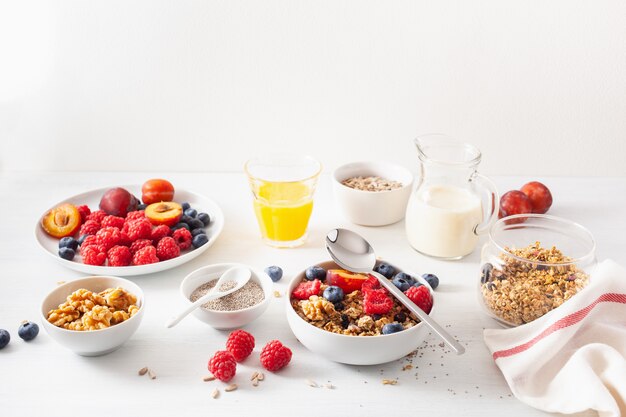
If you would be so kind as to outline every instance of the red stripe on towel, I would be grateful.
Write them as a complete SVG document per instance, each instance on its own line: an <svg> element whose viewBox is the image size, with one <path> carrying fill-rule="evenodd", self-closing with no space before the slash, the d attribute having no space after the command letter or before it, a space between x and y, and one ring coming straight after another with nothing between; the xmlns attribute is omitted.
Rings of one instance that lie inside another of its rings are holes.
<svg viewBox="0 0 626 417"><path fill-rule="evenodd" d="M626 294L610 293L605 293L600 296L592 303L586 307L562 318L555 322L534 338L527 342L509 349L497 351L492 354L494 360L505 357L511 356L524 351L528 349L544 338L557 331L576 324L586 317L597 304L604 302L610 302L626 304Z"/></svg>

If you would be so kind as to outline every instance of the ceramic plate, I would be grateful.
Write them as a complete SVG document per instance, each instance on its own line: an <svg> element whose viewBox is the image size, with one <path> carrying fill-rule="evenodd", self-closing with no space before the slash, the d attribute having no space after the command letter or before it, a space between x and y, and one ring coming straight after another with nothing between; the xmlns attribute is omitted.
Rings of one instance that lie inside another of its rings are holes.
<svg viewBox="0 0 626 417"><path fill-rule="evenodd" d="M58 262L71 269L95 275L133 276L154 273L170 269L185 263L195 258L207 250L213 244L220 234L224 225L224 215L217 203L211 199L192 192L177 188L175 192L175 201L180 203L187 202L199 212L205 212L209 214L211 222L205 230L209 239L207 243L199 248L186 251L177 258L152 264L123 267L96 266L83 264L78 253L72 262L58 257L58 240L46 234L38 221L35 230L35 237L41 248ZM113 187L106 187L79 194L55 204L51 209L63 203L70 203L76 205L87 205L93 210L97 210L101 198L105 191ZM134 195L141 197L141 185L131 185L129 186L122 186Z"/></svg>

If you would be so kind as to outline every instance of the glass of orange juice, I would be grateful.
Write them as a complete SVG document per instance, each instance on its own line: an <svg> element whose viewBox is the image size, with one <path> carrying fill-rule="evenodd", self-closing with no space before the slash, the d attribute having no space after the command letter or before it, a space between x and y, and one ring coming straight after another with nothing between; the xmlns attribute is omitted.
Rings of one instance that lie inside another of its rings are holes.
<svg viewBox="0 0 626 417"><path fill-rule="evenodd" d="M269 155L247 161L244 168L248 177L254 200L254 209L263 240L268 244L275 247L290 248L302 245L306 239L308 225L313 207L313 196L321 169L321 164L316 160L307 156L285 155Z"/></svg>

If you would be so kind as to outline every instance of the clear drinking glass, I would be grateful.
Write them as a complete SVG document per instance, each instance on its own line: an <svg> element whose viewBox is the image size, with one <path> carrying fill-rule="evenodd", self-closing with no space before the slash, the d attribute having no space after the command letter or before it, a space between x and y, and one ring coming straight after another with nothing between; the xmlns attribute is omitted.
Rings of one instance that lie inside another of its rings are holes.
<svg viewBox="0 0 626 417"><path fill-rule="evenodd" d="M290 248L302 245L306 239L309 220L313 209L313 197L322 165L316 160L308 156L277 154L252 159L246 162L244 168L247 175L253 196L253 204L256 217L260 228L262 239L271 246L282 248Z"/></svg>

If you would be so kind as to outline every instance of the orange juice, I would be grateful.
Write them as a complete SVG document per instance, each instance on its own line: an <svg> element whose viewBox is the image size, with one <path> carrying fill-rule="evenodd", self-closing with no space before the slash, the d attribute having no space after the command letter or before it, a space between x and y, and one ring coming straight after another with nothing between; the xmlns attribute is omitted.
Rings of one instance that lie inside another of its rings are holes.
<svg viewBox="0 0 626 417"><path fill-rule="evenodd" d="M285 242L296 241L305 235L313 206L313 190L303 182L261 182L255 193L254 206L255 212L263 237L276 242Z"/></svg>

